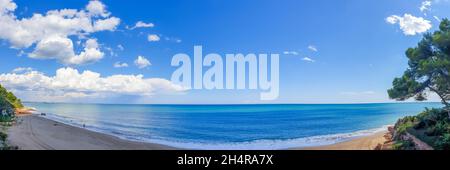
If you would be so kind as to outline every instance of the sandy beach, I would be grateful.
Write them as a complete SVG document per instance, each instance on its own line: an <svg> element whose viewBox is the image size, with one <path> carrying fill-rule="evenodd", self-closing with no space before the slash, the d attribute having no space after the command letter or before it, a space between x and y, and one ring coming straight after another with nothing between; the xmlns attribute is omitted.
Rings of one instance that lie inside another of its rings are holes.
<svg viewBox="0 0 450 170"><path fill-rule="evenodd" d="M16 124L8 129L8 142L12 145L17 146L22 150L163 150L176 149L171 147L157 144L136 142L124 140L113 136L107 135L72 126L67 125L54 121L36 116L37 115L29 115L27 116L20 116Z"/></svg>
<svg viewBox="0 0 450 170"><path fill-rule="evenodd" d="M8 141L11 145L16 146L23 150L170 150L175 148L158 144L137 142L130 141L121 139L117 137L91 131L85 129L64 124L51 120L34 115L29 115L25 116L19 116L17 123L8 129ZM290 148L293 150L374 150L379 144L383 144L387 141L385 137L386 132L381 132L368 136L358 138L348 141L331 145L303 148Z"/></svg>
<svg viewBox="0 0 450 170"><path fill-rule="evenodd" d="M314 147L300 148L296 148L293 150L375 150L378 145L380 144L384 144L387 140L385 137L386 133L388 133L387 129L386 131L377 133L372 135L356 138L352 140L344 142L331 145L329 145Z"/></svg>

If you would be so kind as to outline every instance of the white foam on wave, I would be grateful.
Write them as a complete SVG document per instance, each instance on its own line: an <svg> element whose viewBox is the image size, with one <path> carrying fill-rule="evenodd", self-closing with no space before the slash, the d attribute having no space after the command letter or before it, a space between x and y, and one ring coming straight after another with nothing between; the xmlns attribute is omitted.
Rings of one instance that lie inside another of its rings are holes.
<svg viewBox="0 0 450 170"><path fill-rule="evenodd" d="M157 143L175 147L180 148L190 149L209 150L277 150L295 148L312 147L330 145L342 142L361 137L368 136L381 132L386 131L390 125L386 125L379 128L367 130L362 130L350 133L333 134L291 139L275 140L272 139L268 140L264 139L252 141L244 142L217 143L208 143L186 142L177 142L162 140L145 140L148 142Z"/></svg>
<svg viewBox="0 0 450 170"><path fill-rule="evenodd" d="M50 113L40 117L42 117L62 123L77 127L83 128L92 131L106 134L118 137L125 140L160 144L178 148L188 149L209 150L277 150L293 148L297 148L312 147L330 145L351 140L357 138L371 135L385 131L390 125L386 125L379 128L365 130L361 130L349 133L332 134L290 139L265 139L243 142L212 143L210 142L188 142L171 140L155 139L132 136L128 136L125 134L118 134L107 130L107 128L93 127L83 127L83 123L79 122L75 119ZM36 112L37 115L40 115L40 112Z"/></svg>

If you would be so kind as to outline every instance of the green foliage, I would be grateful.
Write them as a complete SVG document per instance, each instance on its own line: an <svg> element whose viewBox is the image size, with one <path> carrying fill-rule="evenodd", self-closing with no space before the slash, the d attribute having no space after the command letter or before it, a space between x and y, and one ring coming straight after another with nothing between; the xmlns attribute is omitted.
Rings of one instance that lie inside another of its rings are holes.
<svg viewBox="0 0 450 170"><path fill-rule="evenodd" d="M440 109L429 109L427 108L424 112L420 113L417 117L421 122L425 124L425 126L433 126L440 121L448 122L449 119L446 112L444 110Z"/></svg>
<svg viewBox="0 0 450 170"><path fill-rule="evenodd" d="M450 134L446 134L440 137L439 138L435 143L435 145L434 143L436 149L443 150L450 150Z"/></svg>
<svg viewBox="0 0 450 170"><path fill-rule="evenodd" d="M393 88L389 89L388 92L390 98L402 101L413 97L417 100L422 101L427 99L427 93L430 91L436 93L447 107L450 107L448 100L450 100L450 26L450 22L448 19L444 19L441 23L439 29L433 33L429 33L425 34L422 40L418 43L417 47L410 48L405 52L409 60L408 64L409 68L405 72L403 76L394 80L393 83Z"/></svg>
<svg viewBox="0 0 450 170"><path fill-rule="evenodd" d="M24 107L20 99L17 98L13 93L8 91L3 87L0 84L0 98L2 98L6 100L8 102L15 108L22 108ZM0 103L0 104L4 104L2 103Z"/></svg>
<svg viewBox="0 0 450 170"><path fill-rule="evenodd" d="M3 141L1 142L6 141L7 137L7 134L0 131L0 141Z"/></svg>
<svg viewBox="0 0 450 170"><path fill-rule="evenodd" d="M421 113L417 116L416 116L419 121L418 125L415 126L415 129L421 129L425 130L425 134L429 136L441 136L445 134L450 133L450 122L446 111L442 109L427 109L427 110Z"/></svg>
<svg viewBox="0 0 450 170"><path fill-rule="evenodd" d="M0 122L9 122L9 121L14 114L14 109L12 105L4 98L0 96ZM7 114L8 115L3 115L3 112L6 112Z"/></svg>
<svg viewBox="0 0 450 170"><path fill-rule="evenodd" d="M402 141L401 135L408 132L437 149L450 149L450 105L448 101L450 100L450 20L444 19L441 23L438 30L433 33L426 33L416 47L410 48L405 52L408 59L408 67L402 77L394 79L392 88L388 90L389 98L401 101L406 100L410 98L414 98L419 101L427 100L428 93L432 92L438 95L445 106L443 109L427 109L417 116L407 117L398 121L395 127L397 134L394 138L398 143L394 144L394 148L403 149L408 148L408 141Z"/></svg>
<svg viewBox="0 0 450 170"><path fill-rule="evenodd" d="M445 134L448 133L448 124L446 122L440 121L436 124L436 125L429 128L427 130L425 134L429 136L440 136Z"/></svg>
<svg viewBox="0 0 450 170"><path fill-rule="evenodd" d="M413 116L409 116L399 120L395 126L395 128L396 132L400 135L405 133L406 131L407 133L407 129L412 128L418 121L419 120L415 117Z"/></svg>
<svg viewBox="0 0 450 170"><path fill-rule="evenodd" d="M6 141L7 139L7 134L3 132L0 129L0 150L16 150L20 149L16 146L12 146L8 145Z"/></svg>
<svg viewBox="0 0 450 170"><path fill-rule="evenodd" d="M415 145L412 141L408 140L404 141L397 141L393 144L392 149L395 150L415 150Z"/></svg>
<svg viewBox="0 0 450 170"><path fill-rule="evenodd" d="M4 125L3 126L7 125L16 120L16 116L15 118L13 114L12 116L0 116L0 125Z"/></svg>
<svg viewBox="0 0 450 170"><path fill-rule="evenodd" d="M395 128L397 135L393 137L396 142L393 147L399 149L411 149L406 141L402 140L401 135L403 135L407 132L412 135L416 137L436 149L450 149L450 120L447 115L447 111L443 109L427 109L416 116L409 116L399 120L396 124Z"/></svg>
<svg viewBox="0 0 450 170"><path fill-rule="evenodd" d="M14 119L14 117L10 116L0 116L0 122L12 122Z"/></svg>

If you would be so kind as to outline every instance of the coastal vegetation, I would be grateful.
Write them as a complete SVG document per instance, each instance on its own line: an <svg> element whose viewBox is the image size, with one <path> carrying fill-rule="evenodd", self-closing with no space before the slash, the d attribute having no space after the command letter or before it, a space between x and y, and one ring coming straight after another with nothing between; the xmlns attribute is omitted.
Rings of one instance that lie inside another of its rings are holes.
<svg viewBox="0 0 450 170"><path fill-rule="evenodd" d="M6 100L8 102L15 108L22 108L24 107L20 99L16 97L13 93L7 90L2 86L0 84L0 98L2 98Z"/></svg>
<svg viewBox="0 0 450 170"><path fill-rule="evenodd" d="M415 145L416 142L408 136L413 136L421 141L422 141L432 148L440 150L450 150L450 119L448 118L447 111L443 109L427 109L416 116L410 116L399 120L395 126L395 130L394 139L396 143L394 149L405 149L409 150L414 149L425 149Z"/></svg>
<svg viewBox="0 0 450 170"><path fill-rule="evenodd" d="M0 95L0 123L12 121L11 120L14 115L14 111L15 111L14 105L13 105L4 97Z"/></svg>
<svg viewBox="0 0 450 170"><path fill-rule="evenodd" d="M433 33L424 34L423 39L418 43L417 47L410 48L406 51L406 55L409 59L408 64L408 68L400 78L396 78L393 82L393 88L387 90L390 98L402 101L413 98L419 101L425 101L433 93L439 97L444 106L443 108L427 109L418 115L406 117L398 121L394 128L393 138L395 142L393 149L427 149L450 150L450 106L449 102L450 98L450 21L447 19L443 19L438 30Z"/></svg>
<svg viewBox="0 0 450 170"><path fill-rule="evenodd" d="M0 150L16 150L19 148L16 146L12 146L7 143L7 139L8 135L4 132L5 130L5 128L0 126L1 127L0 132Z"/></svg>
<svg viewBox="0 0 450 170"><path fill-rule="evenodd" d="M0 84L0 150L8 150L17 149L17 147L9 146L7 142L6 141L7 139L6 128L11 125L11 122L13 122L15 118L15 111L16 109L20 109L24 107L20 99L17 98L13 93L8 91L3 87Z"/></svg>

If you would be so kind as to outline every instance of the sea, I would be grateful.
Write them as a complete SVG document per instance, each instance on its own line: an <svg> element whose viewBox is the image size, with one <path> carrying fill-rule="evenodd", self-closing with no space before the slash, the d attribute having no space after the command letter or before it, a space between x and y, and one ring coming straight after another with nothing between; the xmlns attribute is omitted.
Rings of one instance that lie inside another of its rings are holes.
<svg viewBox="0 0 450 170"><path fill-rule="evenodd" d="M142 105L120 104L78 104L56 103L25 103L25 105L36 109L38 115L63 123L114 136L128 140L161 144L184 149L219 150L271 150L328 145L384 131L389 125L393 125L399 118L410 115L416 115L426 108L439 108L443 105L439 103L388 103L366 104L292 104L246 105Z"/></svg>

